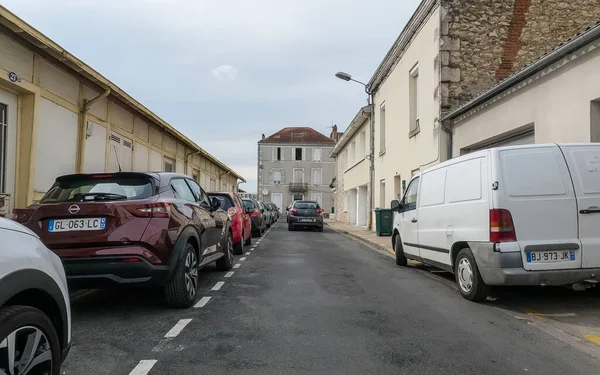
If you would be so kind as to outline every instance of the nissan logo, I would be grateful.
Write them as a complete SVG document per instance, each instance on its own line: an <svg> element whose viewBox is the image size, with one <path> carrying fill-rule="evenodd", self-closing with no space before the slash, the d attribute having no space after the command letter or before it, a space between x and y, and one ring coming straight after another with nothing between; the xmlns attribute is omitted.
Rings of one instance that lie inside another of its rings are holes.
<svg viewBox="0 0 600 375"><path fill-rule="evenodd" d="M77 205L71 205L68 209L69 213L73 214L73 215L78 213L80 211L80 207Z"/></svg>

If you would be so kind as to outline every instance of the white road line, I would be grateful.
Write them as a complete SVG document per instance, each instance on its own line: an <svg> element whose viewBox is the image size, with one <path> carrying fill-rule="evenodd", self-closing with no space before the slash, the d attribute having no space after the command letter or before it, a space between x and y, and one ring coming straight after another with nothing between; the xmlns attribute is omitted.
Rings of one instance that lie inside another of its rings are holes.
<svg viewBox="0 0 600 375"><path fill-rule="evenodd" d="M210 301L211 297L202 297L197 303L194 307L196 308L200 308L203 307Z"/></svg>
<svg viewBox="0 0 600 375"><path fill-rule="evenodd" d="M227 273L224 277L226 278L230 278L232 275L233 277L234 271L231 271Z"/></svg>
<svg viewBox="0 0 600 375"><path fill-rule="evenodd" d="M239 268L241 265L242 264L237 263L239 264L236 264L232 267L235 269Z"/></svg>
<svg viewBox="0 0 600 375"><path fill-rule="evenodd" d="M181 319L164 337L166 338L170 338L177 337L180 332L193 320L191 319Z"/></svg>
<svg viewBox="0 0 600 375"><path fill-rule="evenodd" d="M211 290L213 291L217 291L221 289L221 287L226 283L221 281L219 283L218 281L215 285Z"/></svg>
<svg viewBox="0 0 600 375"><path fill-rule="evenodd" d="M157 362L157 360L141 360L138 364L129 374L130 375L145 375L149 373L149 372L152 368Z"/></svg>
<svg viewBox="0 0 600 375"><path fill-rule="evenodd" d="M245 253L246 257L247 256L251 254L249 250L248 252Z"/></svg>
<svg viewBox="0 0 600 375"><path fill-rule="evenodd" d="M246 259L246 257L242 257L238 260L243 261L247 260Z"/></svg>

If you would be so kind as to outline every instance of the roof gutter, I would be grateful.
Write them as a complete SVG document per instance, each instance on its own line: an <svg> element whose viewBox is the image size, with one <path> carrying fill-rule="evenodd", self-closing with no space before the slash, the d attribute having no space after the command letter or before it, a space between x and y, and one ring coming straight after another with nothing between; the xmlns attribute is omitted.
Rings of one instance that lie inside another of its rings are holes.
<svg viewBox="0 0 600 375"><path fill-rule="evenodd" d="M493 86L487 91L453 111L443 116L441 121L452 119L461 115L521 82L526 79L572 53L580 49L594 40L600 38L600 23L578 37L566 43L562 46L526 67L520 71L515 73L504 80Z"/></svg>

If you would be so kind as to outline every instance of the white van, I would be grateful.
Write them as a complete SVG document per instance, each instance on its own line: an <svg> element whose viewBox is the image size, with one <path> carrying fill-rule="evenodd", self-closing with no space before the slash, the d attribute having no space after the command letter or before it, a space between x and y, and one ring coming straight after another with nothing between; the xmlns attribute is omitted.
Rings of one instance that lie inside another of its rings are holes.
<svg viewBox="0 0 600 375"><path fill-rule="evenodd" d="M408 259L417 260L454 273L461 293L466 298L473 301L485 300L492 285L568 285L579 291L596 284L600 279L600 143L588 144L552 144L503 147L481 151L455 158L423 171L412 178L401 201L393 201L394 227L392 241L398 265L406 266Z"/></svg>

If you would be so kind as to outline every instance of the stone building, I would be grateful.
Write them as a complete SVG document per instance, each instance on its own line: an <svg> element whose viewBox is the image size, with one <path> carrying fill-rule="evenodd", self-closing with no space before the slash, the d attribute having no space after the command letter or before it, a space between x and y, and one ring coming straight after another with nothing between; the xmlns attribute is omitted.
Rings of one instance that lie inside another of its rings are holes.
<svg viewBox="0 0 600 375"><path fill-rule="evenodd" d="M257 191L261 201L275 203L280 209L284 209L294 201L306 199L319 202L326 214L331 213L333 206L333 192L329 186L335 175L335 162L330 156L331 151L335 144L334 140L309 127L287 127L268 137L264 137L258 143L258 168Z"/></svg>
<svg viewBox="0 0 600 375"><path fill-rule="evenodd" d="M420 170L452 157L453 130L450 123L441 121L443 116L532 62L539 56L549 52L558 44L600 19L600 0L574 0L570 1L546 0L423 0L386 55L367 84L373 98L374 144L374 207L389 207L389 202L401 196L412 176ZM534 142L533 132L525 130L517 136L512 132L495 136L488 145Z"/></svg>

